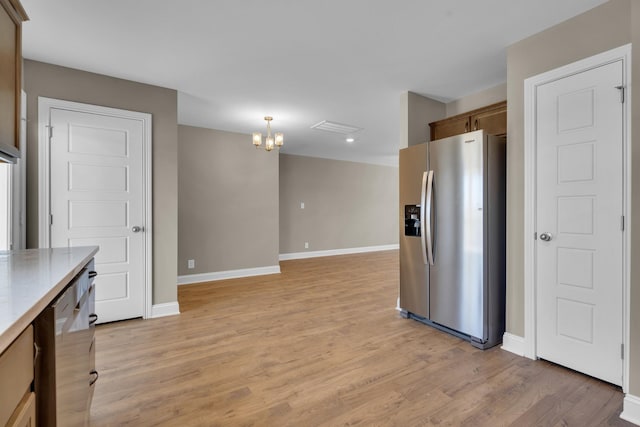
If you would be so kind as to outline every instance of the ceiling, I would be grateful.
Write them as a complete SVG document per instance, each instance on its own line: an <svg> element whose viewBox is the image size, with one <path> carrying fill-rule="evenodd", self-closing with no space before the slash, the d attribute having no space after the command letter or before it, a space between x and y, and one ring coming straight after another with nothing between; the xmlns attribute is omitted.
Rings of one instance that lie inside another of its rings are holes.
<svg viewBox="0 0 640 427"><path fill-rule="evenodd" d="M506 82L506 46L605 2L601 0L297 0L135 0L21 0L31 19L23 25L23 55L27 58L178 90L178 123L243 133L265 130L264 115L273 115L272 130L285 133L284 153L381 164L396 165L400 133L400 95L407 90L445 102ZM358 127L353 144L345 142L345 135L309 129L323 119Z"/></svg>

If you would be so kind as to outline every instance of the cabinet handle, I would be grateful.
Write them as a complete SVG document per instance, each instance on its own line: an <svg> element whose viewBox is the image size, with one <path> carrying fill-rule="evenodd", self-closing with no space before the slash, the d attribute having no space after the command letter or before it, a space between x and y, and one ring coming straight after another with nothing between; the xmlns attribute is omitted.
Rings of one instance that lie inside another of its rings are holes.
<svg viewBox="0 0 640 427"><path fill-rule="evenodd" d="M95 271L89 271L88 276L89 278L93 278L97 276L99 274Z"/></svg>
<svg viewBox="0 0 640 427"><path fill-rule="evenodd" d="M90 314L89 315L89 325L92 325L96 323L98 319L98 315L94 313Z"/></svg>
<svg viewBox="0 0 640 427"><path fill-rule="evenodd" d="M38 357L39 357L41 350L40 346L34 341L33 343L34 349L34 366L36 366Z"/></svg>
<svg viewBox="0 0 640 427"><path fill-rule="evenodd" d="M94 377L95 378L91 379L89 385L92 386L96 383L99 377L99 375L97 371L96 370L92 370L91 372L90 370L90 375Z"/></svg>
<svg viewBox="0 0 640 427"><path fill-rule="evenodd" d="M476 118L474 125L474 130L478 130L478 121Z"/></svg>

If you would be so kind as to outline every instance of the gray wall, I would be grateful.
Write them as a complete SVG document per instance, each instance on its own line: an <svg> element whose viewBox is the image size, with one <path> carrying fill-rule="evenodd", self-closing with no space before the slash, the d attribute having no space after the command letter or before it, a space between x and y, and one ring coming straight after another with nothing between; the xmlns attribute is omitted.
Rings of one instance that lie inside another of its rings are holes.
<svg viewBox="0 0 640 427"><path fill-rule="evenodd" d="M400 119L401 131L399 149L429 141L430 139L430 132L429 123L445 118L446 106L444 103L422 96L412 92L406 92L401 95L400 104L400 108L401 114Z"/></svg>
<svg viewBox="0 0 640 427"><path fill-rule="evenodd" d="M398 208L398 169L393 167L281 154L280 159L280 254L395 244L398 244ZM304 242L309 242L309 249L304 248ZM305 209L300 208L301 201L305 203Z"/></svg>
<svg viewBox="0 0 640 427"><path fill-rule="evenodd" d="M493 87L483 90L446 104L446 116L449 117L453 116L503 101L507 99L507 84L504 83Z"/></svg>
<svg viewBox="0 0 640 427"><path fill-rule="evenodd" d="M180 125L178 129L179 149L178 182L179 213L178 218L178 270L180 275L216 272L278 265L279 213L279 195L278 176L279 152L253 148L250 135ZM195 259L195 269L187 269L187 259Z"/></svg>
<svg viewBox="0 0 640 427"><path fill-rule="evenodd" d="M177 301L177 272L176 268L177 248L177 92L172 90L29 60L24 60L24 89L27 94L27 148L27 243L30 248L38 247L38 96L47 97L148 113L153 114L153 155L153 303L157 304Z"/></svg>
<svg viewBox="0 0 640 427"><path fill-rule="evenodd" d="M507 256L507 331L520 336L524 336L524 238L523 234L524 218L524 79L628 43L633 42L632 55L634 62L632 76L633 82L640 82L640 3L635 0L610 0L609 2L509 47L507 56L508 64L508 126L507 185L508 189L507 216L508 247ZM632 262L631 271L631 292L630 393L640 396L640 264ZM634 172L640 169L640 132L634 131L632 135L632 193L631 207L634 212L640 212L640 175ZM632 94L632 125L640 122L640 90L636 84ZM632 242L631 253L632 259L638 259L637 253L640 248L640 227L632 225Z"/></svg>

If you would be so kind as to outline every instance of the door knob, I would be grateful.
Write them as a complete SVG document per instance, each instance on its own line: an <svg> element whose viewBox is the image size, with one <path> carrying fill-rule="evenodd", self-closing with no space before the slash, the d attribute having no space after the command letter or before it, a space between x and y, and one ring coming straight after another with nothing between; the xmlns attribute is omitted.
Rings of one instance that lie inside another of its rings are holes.
<svg viewBox="0 0 640 427"><path fill-rule="evenodd" d="M131 230L135 233L142 232L140 231L144 231L144 228L140 226L133 226Z"/></svg>
<svg viewBox="0 0 640 427"><path fill-rule="evenodd" d="M546 232L545 232L540 235L540 239L547 242L552 240L553 236L552 233Z"/></svg>

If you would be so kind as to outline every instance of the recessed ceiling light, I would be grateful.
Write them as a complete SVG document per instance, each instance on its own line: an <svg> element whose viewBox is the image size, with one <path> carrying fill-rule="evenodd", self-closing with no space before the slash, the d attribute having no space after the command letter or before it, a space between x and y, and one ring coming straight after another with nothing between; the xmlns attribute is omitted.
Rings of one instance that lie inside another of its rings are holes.
<svg viewBox="0 0 640 427"><path fill-rule="evenodd" d="M355 140L355 138L351 137L347 137L346 140L346 142L351 143L353 143Z"/></svg>

